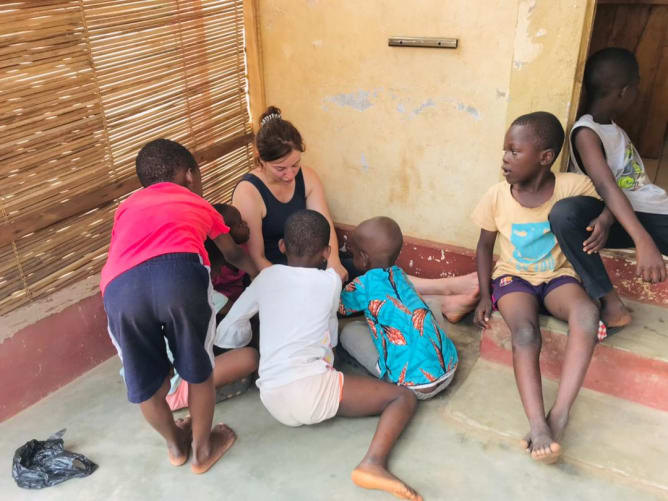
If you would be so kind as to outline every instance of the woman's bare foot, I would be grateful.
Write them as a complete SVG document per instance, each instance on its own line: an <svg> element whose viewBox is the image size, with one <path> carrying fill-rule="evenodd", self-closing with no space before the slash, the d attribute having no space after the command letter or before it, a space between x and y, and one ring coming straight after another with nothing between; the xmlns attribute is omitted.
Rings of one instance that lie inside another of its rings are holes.
<svg viewBox="0 0 668 501"><path fill-rule="evenodd" d="M469 274L445 278L442 280L448 280L447 284L445 294L456 295L477 295L479 291L479 286L477 272L471 272Z"/></svg>
<svg viewBox="0 0 668 501"><path fill-rule="evenodd" d="M394 495L397 498L415 501L422 501L422 497L418 493L395 476L390 473L386 468L378 464L363 460L351 474L352 479L355 484L362 488L382 490Z"/></svg>
<svg viewBox="0 0 668 501"><path fill-rule="evenodd" d="M175 423L179 431L178 443L172 445L168 444L168 457L171 464L175 466L181 466L186 463L189 458L192 438L192 433L191 416L180 419L176 419Z"/></svg>
<svg viewBox="0 0 668 501"><path fill-rule="evenodd" d="M551 435L550 427L546 426L535 431L532 430L528 441L529 449L532 459L548 464L551 464L557 461L560 455L561 449L560 445L554 441Z"/></svg>
<svg viewBox="0 0 668 501"><path fill-rule="evenodd" d="M223 456L236 440L236 435L233 430L224 424L220 423L213 427L210 435L208 451L195 451L193 462L190 469L197 474L201 474L207 471Z"/></svg>
<svg viewBox="0 0 668 501"><path fill-rule="evenodd" d="M632 320L631 312L623 303L614 289L601 298L601 319L605 325L609 328L623 327L629 324Z"/></svg>
<svg viewBox="0 0 668 501"><path fill-rule="evenodd" d="M456 323L462 320L462 318L475 308L479 299L479 292L477 288L474 292L467 294L453 295L443 296L441 304L441 309L442 313L450 323Z"/></svg>
<svg viewBox="0 0 668 501"><path fill-rule="evenodd" d="M427 296L436 295L440 296L451 295L469 295L477 292L478 287L478 280L476 271L465 275L437 278L423 278L412 276L409 277L411 281L420 295Z"/></svg>

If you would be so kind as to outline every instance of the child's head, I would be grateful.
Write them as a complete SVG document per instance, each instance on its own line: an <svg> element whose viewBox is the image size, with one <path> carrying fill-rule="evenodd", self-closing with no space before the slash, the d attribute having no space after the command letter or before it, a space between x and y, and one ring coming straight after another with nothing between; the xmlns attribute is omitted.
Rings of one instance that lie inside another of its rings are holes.
<svg viewBox="0 0 668 501"><path fill-rule="evenodd" d="M502 172L509 184L523 183L533 178L541 171L550 167L556 159L563 145L565 134L559 120L549 112L535 112L518 117L512 124L505 135Z"/></svg>
<svg viewBox="0 0 668 501"><path fill-rule="evenodd" d="M136 157L136 171L141 184L145 187L162 182L172 182L184 186L198 195L202 196L201 175L196 160L188 149L176 142L165 139L156 139L143 146Z"/></svg>
<svg viewBox="0 0 668 501"><path fill-rule="evenodd" d="M230 235L237 245L247 242L249 238L249 230L248 226L241 216L238 210L230 204L219 203L212 206L222 215L226 225L230 228ZM205 242L205 248L210 259L212 273L216 274L222 266L227 264L223 255L213 240L207 238Z"/></svg>
<svg viewBox="0 0 668 501"><path fill-rule="evenodd" d="M260 165L270 177L286 182L291 182L298 173L301 163L301 153L306 150L300 133L292 123L282 118L280 109L270 105L260 118L260 126L256 138L256 147Z"/></svg>
<svg viewBox="0 0 668 501"><path fill-rule="evenodd" d="M325 266L331 250L329 245L330 235L330 225L326 218L318 212L313 210L299 210L288 217L284 229L284 237L279 242L279 248L287 257L288 265L293 266L319 268Z"/></svg>
<svg viewBox="0 0 668 501"><path fill-rule="evenodd" d="M586 63L584 75L584 85L590 102L604 100L614 112L621 112L631 105L637 96L637 89L639 78L639 69L637 61L633 53L628 50L621 48L612 47L603 49L590 56Z"/></svg>
<svg viewBox="0 0 668 501"><path fill-rule="evenodd" d="M220 203L212 205L222 216L226 224L230 229L230 234L236 244L242 244L248 241L250 232L247 223L242 218L240 213L237 208L229 204Z"/></svg>
<svg viewBox="0 0 668 501"><path fill-rule="evenodd" d="M347 246L353 254L353 264L361 273L373 268L386 268L394 265L403 245L403 237L399 225L392 219L388 217L377 217L363 221L358 225L352 233Z"/></svg>

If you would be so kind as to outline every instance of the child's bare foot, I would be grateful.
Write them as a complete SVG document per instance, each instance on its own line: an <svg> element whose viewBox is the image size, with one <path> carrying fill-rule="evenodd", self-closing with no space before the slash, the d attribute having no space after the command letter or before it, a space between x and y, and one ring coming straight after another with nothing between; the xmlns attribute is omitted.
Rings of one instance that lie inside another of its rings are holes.
<svg viewBox="0 0 668 501"><path fill-rule="evenodd" d="M552 439L550 427L544 426L546 427L536 430L537 431L532 430L529 435L528 446L532 459L548 464L551 464L557 461L560 455L561 449L559 444Z"/></svg>
<svg viewBox="0 0 668 501"><path fill-rule="evenodd" d="M557 441L561 439L564 431L568 423L569 416L551 410L547 415L546 420L551 431L552 438ZM528 432L520 442L521 447L530 453L531 441L531 432Z"/></svg>
<svg viewBox="0 0 668 501"><path fill-rule="evenodd" d="M477 288L474 292L467 294L452 295L444 296L441 305L441 309L442 313L450 323L458 323L467 314L474 309L478 302L479 296L479 292Z"/></svg>
<svg viewBox="0 0 668 501"><path fill-rule="evenodd" d="M552 437L556 440L560 440L566 427L568 423L569 417L567 413L559 413L552 410L548 413L546 419L552 433Z"/></svg>
<svg viewBox="0 0 668 501"><path fill-rule="evenodd" d="M223 456L236 440L236 436L233 430L224 424L220 423L213 427L210 435L208 451L195 452L191 468L194 473L201 474L207 471Z"/></svg>
<svg viewBox="0 0 668 501"><path fill-rule="evenodd" d="M178 443L172 445L168 444L168 457L171 464L175 466L180 466L186 463L189 457L192 438L192 433L191 416L180 419L176 419L175 423L179 431Z"/></svg>
<svg viewBox="0 0 668 501"><path fill-rule="evenodd" d="M418 493L392 474L384 467L369 461L363 460L352 473L351 476L354 483L362 488L382 490L394 495L397 498L415 501L422 501L422 497Z"/></svg>
<svg viewBox="0 0 668 501"><path fill-rule="evenodd" d="M601 299L601 319L605 325L609 328L623 327L629 324L632 320L631 312L623 303L614 289Z"/></svg>

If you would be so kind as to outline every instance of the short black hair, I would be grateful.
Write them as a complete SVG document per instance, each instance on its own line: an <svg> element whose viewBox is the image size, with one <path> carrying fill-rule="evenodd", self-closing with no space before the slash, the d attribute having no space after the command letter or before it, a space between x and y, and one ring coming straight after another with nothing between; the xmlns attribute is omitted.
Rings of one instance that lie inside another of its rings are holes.
<svg viewBox="0 0 668 501"><path fill-rule="evenodd" d="M220 250L214 241L208 238L204 242L204 247L211 263L211 269L220 268L220 264L225 261L225 258ZM220 215L222 216L225 221L225 224L227 224L227 219L225 218L225 214L229 207L233 207L228 204L213 204L213 208L217 210Z"/></svg>
<svg viewBox="0 0 668 501"><path fill-rule="evenodd" d="M169 182L174 180L176 173L180 171L198 168L196 160L187 148L176 142L166 139L161 138L149 142L142 147L137 156L136 161L136 172L142 186L146 187L161 182Z"/></svg>
<svg viewBox="0 0 668 501"><path fill-rule="evenodd" d="M286 249L286 253L295 257L304 257L313 256L320 252L329 244L330 236L330 225L326 218L319 212L312 210L299 210L288 217L285 224L284 231L284 241Z"/></svg>
<svg viewBox="0 0 668 501"><path fill-rule="evenodd" d="M232 214L241 216L238 210L235 206L225 203L217 203L212 205L216 211L221 214L226 224L228 220L232 219Z"/></svg>
<svg viewBox="0 0 668 501"><path fill-rule="evenodd" d="M630 51L626 49L617 47L610 47L598 51L589 57L585 66L584 79L584 84L587 94L591 98L599 98L604 97L614 90L622 88L630 83L639 76L639 66L634 54Z"/></svg>
<svg viewBox="0 0 668 501"><path fill-rule="evenodd" d="M548 112L540 111L520 116L514 120L511 126L530 126L539 142L538 148L543 149L553 149L555 161L559 154L564 143L565 133L563 128L556 116Z"/></svg>

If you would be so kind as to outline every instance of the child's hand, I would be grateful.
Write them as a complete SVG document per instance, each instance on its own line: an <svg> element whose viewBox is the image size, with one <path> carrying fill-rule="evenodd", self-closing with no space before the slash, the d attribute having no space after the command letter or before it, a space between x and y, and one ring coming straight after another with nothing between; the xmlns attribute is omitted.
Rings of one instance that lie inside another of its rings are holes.
<svg viewBox="0 0 668 501"><path fill-rule="evenodd" d="M586 229L592 233L583 243L583 251L588 254L596 253L605 247L608 239L610 228L615 220L603 215L596 218L589 223Z"/></svg>
<svg viewBox="0 0 668 501"><path fill-rule="evenodd" d="M642 277L643 280L653 283L657 283L665 281L667 277L667 270L661 254L653 241L639 243L636 248L636 252L637 266L636 275Z"/></svg>
<svg viewBox="0 0 668 501"><path fill-rule="evenodd" d="M481 298L475 311L474 318L474 323L482 328L488 328L489 324L490 317L492 312L492 303L491 298L487 297Z"/></svg>
<svg viewBox="0 0 668 501"><path fill-rule="evenodd" d="M348 278L348 272L344 266L339 262L340 263L334 263L332 266L335 271L341 278L343 282L346 282Z"/></svg>

